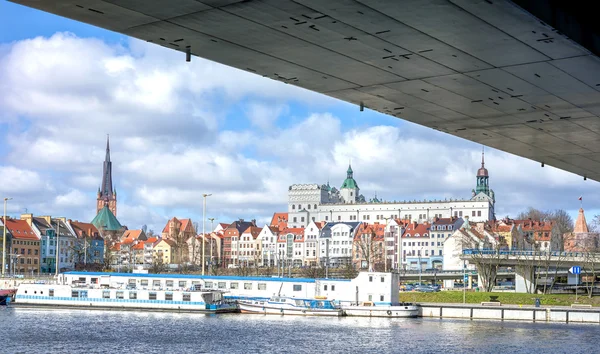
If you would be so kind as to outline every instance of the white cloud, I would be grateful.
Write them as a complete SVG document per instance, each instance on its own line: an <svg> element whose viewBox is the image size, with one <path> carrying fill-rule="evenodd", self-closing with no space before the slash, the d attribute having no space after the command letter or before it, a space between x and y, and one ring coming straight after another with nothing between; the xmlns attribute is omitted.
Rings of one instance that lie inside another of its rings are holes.
<svg viewBox="0 0 600 354"><path fill-rule="evenodd" d="M470 198L481 156L475 144L408 123L384 124L375 112L361 112L361 127L350 126L353 117L342 116L346 104L311 92L197 58L187 64L178 53L134 40L128 48L109 45L99 40L78 38L69 34L57 34L48 39L42 37L13 43L0 57L0 123L10 128L0 136L0 150L7 152L5 160L0 160L0 195L13 196L9 210L15 214L27 209L38 214L65 215L73 219L89 220L94 216L96 191L100 183L106 134L110 132L114 182L119 191L118 218L132 229L145 224L159 232L169 216L191 217L197 222L202 212L202 193L213 193L208 200L208 213L224 223L236 218L270 220L273 212L286 210L288 186L294 183L324 183L328 180L339 189L350 159L363 194L370 199L374 193L387 200ZM496 191L498 216L513 214L531 205L542 209L577 208L576 198L583 194L597 208L600 195L596 181L583 182L578 176L490 149L485 151L492 189Z"/></svg>

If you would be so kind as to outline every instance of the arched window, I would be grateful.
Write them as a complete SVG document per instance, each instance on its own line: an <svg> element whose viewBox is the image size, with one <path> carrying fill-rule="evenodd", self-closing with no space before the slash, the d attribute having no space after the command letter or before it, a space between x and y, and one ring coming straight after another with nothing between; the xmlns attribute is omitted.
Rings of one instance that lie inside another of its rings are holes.
<svg viewBox="0 0 600 354"><path fill-rule="evenodd" d="M314 204L314 209L317 209L317 204Z"/></svg>
<svg viewBox="0 0 600 354"><path fill-rule="evenodd" d="M292 204L292 208L294 211L296 206L294 204L293 206Z"/></svg>

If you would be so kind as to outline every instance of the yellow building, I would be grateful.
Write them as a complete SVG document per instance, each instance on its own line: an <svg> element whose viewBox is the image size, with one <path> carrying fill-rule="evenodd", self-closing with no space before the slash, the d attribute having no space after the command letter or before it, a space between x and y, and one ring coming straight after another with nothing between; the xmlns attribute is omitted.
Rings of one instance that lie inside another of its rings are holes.
<svg viewBox="0 0 600 354"><path fill-rule="evenodd" d="M162 260L162 264L168 264L175 263L175 258L173 254L173 246L176 244L170 240L162 239L154 245L153 250L154 257L157 261Z"/></svg>

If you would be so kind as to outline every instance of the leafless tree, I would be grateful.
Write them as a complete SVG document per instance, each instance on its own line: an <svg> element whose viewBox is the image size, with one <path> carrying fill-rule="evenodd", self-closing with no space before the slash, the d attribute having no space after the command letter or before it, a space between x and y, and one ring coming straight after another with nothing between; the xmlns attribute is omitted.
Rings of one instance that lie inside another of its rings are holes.
<svg viewBox="0 0 600 354"><path fill-rule="evenodd" d="M361 235L354 241L355 247L355 252L359 255L359 259L360 263L359 268L363 268L362 263L363 259L366 262L368 271L373 271L375 268L375 264L382 263L384 256L385 248L382 241L377 240L376 233L373 231L369 232L366 232Z"/></svg>

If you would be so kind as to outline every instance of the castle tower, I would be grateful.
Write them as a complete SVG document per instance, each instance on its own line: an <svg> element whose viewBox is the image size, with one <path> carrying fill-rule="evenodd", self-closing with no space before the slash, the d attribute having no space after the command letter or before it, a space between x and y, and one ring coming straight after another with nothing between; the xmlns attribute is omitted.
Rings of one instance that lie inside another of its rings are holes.
<svg viewBox="0 0 600 354"><path fill-rule="evenodd" d="M340 193L344 203L351 204L356 202L359 195L360 190L356 182L353 177L353 171L350 164L347 171L347 177L344 181L340 189Z"/></svg>
<svg viewBox="0 0 600 354"><path fill-rule="evenodd" d="M488 171L485 167L484 157L484 153L482 150L482 158L481 167L477 172L477 180L476 191L475 189L476 194L483 193L489 196L490 195L489 180L489 176Z"/></svg>
<svg viewBox="0 0 600 354"><path fill-rule="evenodd" d="M103 166L102 184L98 191L97 202L97 214L103 209L105 205L109 208L113 215L116 216L117 214L117 195L116 190L113 189L112 180L112 163L110 160L110 152L109 139L107 135L106 155L105 160Z"/></svg>

